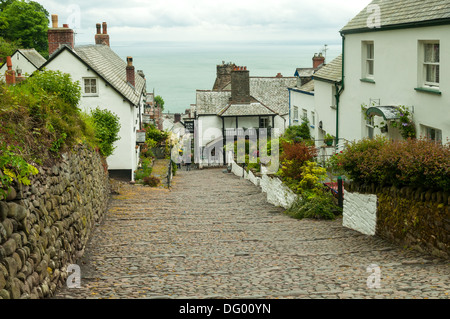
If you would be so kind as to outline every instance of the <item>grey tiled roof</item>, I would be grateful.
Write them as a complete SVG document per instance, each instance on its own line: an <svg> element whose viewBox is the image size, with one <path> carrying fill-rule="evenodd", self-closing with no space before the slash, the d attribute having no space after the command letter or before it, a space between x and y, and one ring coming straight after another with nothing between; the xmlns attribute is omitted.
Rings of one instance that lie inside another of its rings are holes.
<svg viewBox="0 0 450 319"><path fill-rule="evenodd" d="M342 54L323 67L317 72L315 74L313 78L316 80L323 80L336 82L340 82L342 79Z"/></svg>
<svg viewBox="0 0 450 319"><path fill-rule="evenodd" d="M106 81L126 98L136 106L139 102L145 86L145 81L139 74L135 73L135 87L131 86L127 81L126 70L127 63L122 59L107 45L88 45L84 46L77 46L74 50L78 56L96 72L103 77Z"/></svg>
<svg viewBox="0 0 450 319"><path fill-rule="evenodd" d="M20 53L28 59L36 68L40 68L46 61L46 59L39 54L35 49L19 49Z"/></svg>
<svg viewBox="0 0 450 319"><path fill-rule="evenodd" d="M302 77L312 77L316 70L315 68L297 68L295 74L295 76Z"/></svg>
<svg viewBox="0 0 450 319"><path fill-rule="evenodd" d="M275 115L276 113L258 101L254 101L249 104L229 104L217 114L220 116L237 116L260 115Z"/></svg>
<svg viewBox="0 0 450 319"><path fill-rule="evenodd" d="M295 86L297 79L294 77L284 77L280 78L272 77L250 77L250 93L252 97L261 103L265 110L263 111L261 107L256 108L252 107L249 107L249 104L242 105L242 107L248 107L247 111L240 110L238 115L250 115L250 112L256 112L267 112L267 108L271 110L271 114L279 114L281 115L288 114L289 110L289 96L288 87ZM231 96L231 91L197 90L197 103L196 110L198 115L217 115L229 104ZM232 114L227 112L227 115Z"/></svg>
<svg viewBox="0 0 450 319"><path fill-rule="evenodd" d="M430 21L444 19L450 19L450 0L373 0L370 5L378 5L381 11L381 30L387 26L406 24ZM365 29L369 30L367 23L368 19L374 12L370 10L366 7L345 26L340 30L344 33L353 30ZM375 31L380 29L374 29Z"/></svg>
<svg viewBox="0 0 450 319"><path fill-rule="evenodd" d="M196 105L195 109L198 115L216 115L224 106L228 104L231 97L231 91L207 91L197 90L196 95Z"/></svg>
<svg viewBox="0 0 450 319"><path fill-rule="evenodd" d="M309 81L305 84L299 88L299 90L307 92L314 92L314 88L315 88L314 84L314 80L310 80L312 81Z"/></svg>

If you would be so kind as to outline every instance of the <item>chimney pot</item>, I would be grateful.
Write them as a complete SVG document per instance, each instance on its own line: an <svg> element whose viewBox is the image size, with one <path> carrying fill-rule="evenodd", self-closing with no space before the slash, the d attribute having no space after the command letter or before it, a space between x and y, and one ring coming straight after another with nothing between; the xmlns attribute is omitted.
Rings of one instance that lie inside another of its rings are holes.
<svg viewBox="0 0 450 319"><path fill-rule="evenodd" d="M51 16L52 22L52 27L54 28L58 28L58 15L54 14Z"/></svg>
<svg viewBox="0 0 450 319"><path fill-rule="evenodd" d="M106 35L107 35L107 23L105 22L103 22L102 26L103 24L103 34Z"/></svg>
<svg viewBox="0 0 450 319"><path fill-rule="evenodd" d="M7 59L7 70L5 73L5 80L7 85L13 85L16 83L16 79L15 72L16 71L12 70L12 63L11 56L9 56L5 59Z"/></svg>
<svg viewBox="0 0 450 319"><path fill-rule="evenodd" d="M96 24L97 33L95 34L101 34L101 24L99 23Z"/></svg>
<svg viewBox="0 0 450 319"><path fill-rule="evenodd" d="M63 28L69 28L69 25L67 24L63 24Z"/></svg>
<svg viewBox="0 0 450 319"><path fill-rule="evenodd" d="M10 72L12 69L12 61L11 56L7 56L6 58L7 68Z"/></svg>
<svg viewBox="0 0 450 319"><path fill-rule="evenodd" d="M126 77L128 83L130 83L134 88L135 84L135 68L133 65L133 58L131 57L127 57Z"/></svg>

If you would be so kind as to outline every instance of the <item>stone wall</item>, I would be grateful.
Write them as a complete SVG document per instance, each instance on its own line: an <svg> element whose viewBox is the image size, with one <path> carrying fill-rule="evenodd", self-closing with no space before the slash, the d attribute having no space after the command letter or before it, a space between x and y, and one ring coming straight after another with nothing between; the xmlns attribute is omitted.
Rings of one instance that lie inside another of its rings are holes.
<svg viewBox="0 0 450 319"><path fill-rule="evenodd" d="M443 192L434 192L421 189L414 189L407 187L399 189L395 187L380 188L372 185L366 187L346 182L344 197L344 222L344 226L366 233L365 230L370 230L367 234L380 236L396 244L440 257L446 258L450 257L450 194ZM376 213L373 214L374 203L376 203ZM353 224L349 220L355 221ZM372 224L375 219L375 225Z"/></svg>
<svg viewBox="0 0 450 319"><path fill-rule="evenodd" d="M67 283L67 266L76 262L82 255L86 244L93 229L100 221L107 208L110 194L108 175L104 163L99 155L83 146L79 146L72 152L65 154L59 163L50 168L41 168L40 173L33 178L30 186L22 186L6 201L0 201L0 299L41 298L52 296L56 289Z"/></svg>

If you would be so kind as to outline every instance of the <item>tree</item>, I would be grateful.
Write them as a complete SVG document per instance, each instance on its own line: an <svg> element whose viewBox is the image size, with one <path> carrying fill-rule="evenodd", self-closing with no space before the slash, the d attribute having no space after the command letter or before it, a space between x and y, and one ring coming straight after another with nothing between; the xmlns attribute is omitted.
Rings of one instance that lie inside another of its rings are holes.
<svg viewBox="0 0 450 319"><path fill-rule="evenodd" d="M162 97L158 95L154 98L156 106L161 108L162 112L164 109L164 105L165 103Z"/></svg>
<svg viewBox="0 0 450 319"><path fill-rule="evenodd" d="M0 66L4 62L6 57L12 55L16 50L20 48L20 41L10 41L3 39L5 38L0 37Z"/></svg>
<svg viewBox="0 0 450 319"><path fill-rule="evenodd" d="M103 156L108 157L113 154L115 148L114 143L120 139L119 133L121 126L119 117L115 114L110 111L105 109L103 110L97 107L96 109L91 111L91 116L93 117L95 133L96 139L98 140L100 152Z"/></svg>
<svg viewBox="0 0 450 319"><path fill-rule="evenodd" d="M20 0L15 0L11 1L2 1L0 7L0 36L9 41L20 41L23 48L34 48L42 55L47 58L48 56L48 39L47 35L49 20L49 13L42 5L34 1Z"/></svg>

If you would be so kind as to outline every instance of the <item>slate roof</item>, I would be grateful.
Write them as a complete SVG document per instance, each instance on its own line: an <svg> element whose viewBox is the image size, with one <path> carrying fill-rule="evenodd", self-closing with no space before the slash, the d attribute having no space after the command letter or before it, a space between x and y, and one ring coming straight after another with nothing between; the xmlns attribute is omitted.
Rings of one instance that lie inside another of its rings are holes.
<svg viewBox="0 0 450 319"><path fill-rule="evenodd" d="M229 104L216 115L224 117L231 116L249 116L256 115L254 116L265 115L275 115L276 113L260 102L254 99L250 104L238 104L240 103L233 104Z"/></svg>
<svg viewBox="0 0 450 319"><path fill-rule="evenodd" d="M448 20L447 24L450 23L450 5L448 0L374 0L345 26L341 30L342 33L347 33L359 31L374 31L381 30L386 27L392 26L405 25L417 23L423 23L444 20ZM381 28L376 28L370 29L367 24L367 20L375 12L372 10L368 10L369 5L379 5L381 12Z"/></svg>
<svg viewBox="0 0 450 319"><path fill-rule="evenodd" d="M336 58L316 72L314 76L313 75L314 80L318 80L336 82L340 82L342 79L342 54Z"/></svg>
<svg viewBox="0 0 450 319"><path fill-rule="evenodd" d="M284 115L289 113L289 96L288 87L294 87L297 81L296 77L283 77L279 78L273 77L250 77L250 95L261 105L243 104L239 107L243 108L237 112L235 105L228 112L221 114L224 116L233 116L256 115L260 115L277 114ZM231 94L230 90L225 91L197 90L197 101L196 110L198 115L219 115L229 105Z"/></svg>
<svg viewBox="0 0 450 319"><path fill-rule="evenodd" d="M313 76L316 70L315 68L297 68L295 73L294 76L299 77L309 77Z"/></svg>
<svg viewBox="0 0 450 319"><path fill-rule="evenodd" d="M146 83L145 79L136 72L135 75L135 88L127 82L126 70L127 62L123 60L107 45L88 45L75 47L73 51L69 46L64 45L52 54L47 62L40 67L43 68L61 53L66 50L70 52L76 57L88 66L121 95L134 105L138 105Z"/></svg>
<svg viewBox="0 0 450 319"><path fill-rule="evenodd" d="M312 81L309 81L299 88L300 91L309 92L314 92L315 87L314 84L315 83L314 80L310 80Z"/></svg>
<svg viewBox="0 0 450 319"><path fill-rule="evenodd" d="M135 73L135 88L127 82L126 70L127 62L120 58L108 45L87 45L85 46L81 46L75 47L75 51L80 58L93 68L92 69L100 75L112 86L126 97L130 101L135 105L139 103L142 92L145 86L145 79L141 77L138 73Z"/></svg>
<svg viewBox="0 0 450 319"><path fill-rule="evenodd" d="M39 53L34 49L19 49L20 53L28 59L37 69L41 67L47 60L43 57L42 57L40 53Z"/></svg>

